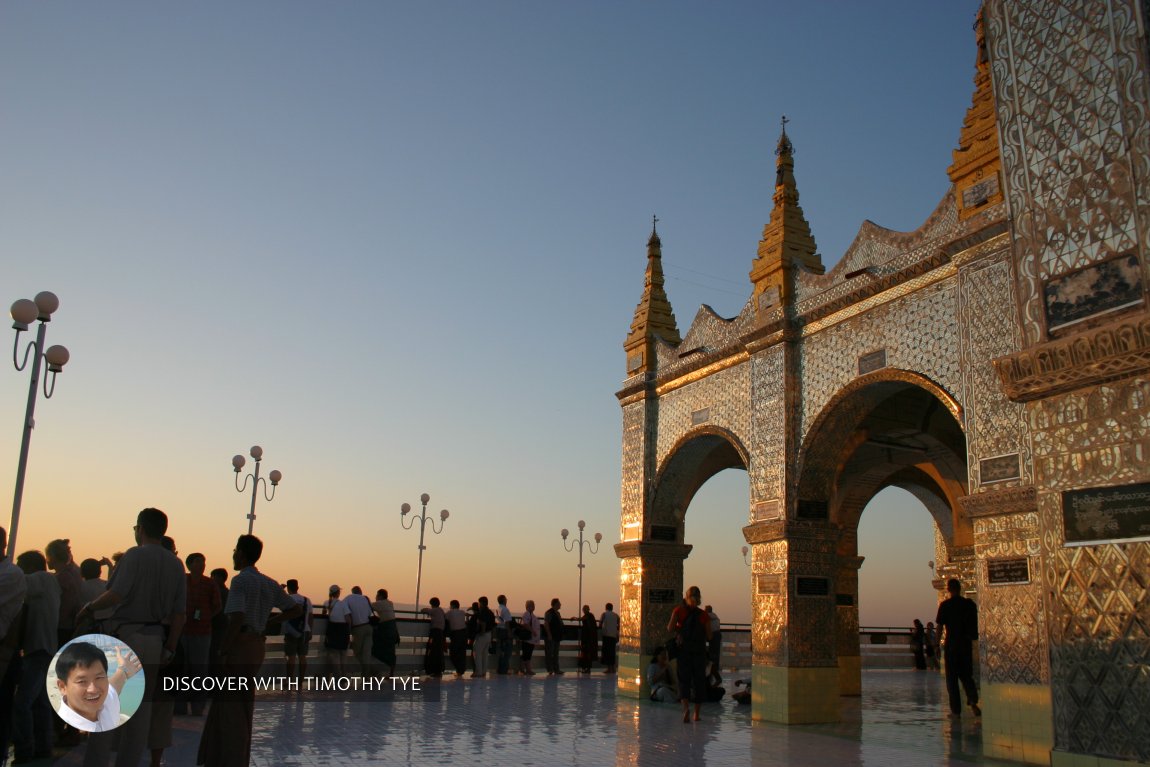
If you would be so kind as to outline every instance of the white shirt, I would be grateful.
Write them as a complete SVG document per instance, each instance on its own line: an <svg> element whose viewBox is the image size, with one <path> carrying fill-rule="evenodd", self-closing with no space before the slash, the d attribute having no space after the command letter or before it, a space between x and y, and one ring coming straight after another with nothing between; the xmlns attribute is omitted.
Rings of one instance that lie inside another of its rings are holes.
<svg viewBox="0 0 1150 767"><path fill-rule="evenodd" d="M370 601L365 595L352 593L344 599L344 603L351 616L352 627L357 627L369 623L372 613L372 609Z"/></svg>
<svg viewBox="0 0 1150 767"><path fill-rule="evenodd" d="M532 612L524 612L522 618L523 625L529 628L531 632L531 637L528 641L532 644L537 645L543 644L540 634L541 630L541 626L539 618Z"/></svg>
<svg viewBox="0 0 1150 767"><path fill-rule="evenodd" d="M602 636L618 639L619 635L619 615L613 611L605 611L600 618L601 624Z"/></svg>
<svg viewBox="0 0 1150 767"><path fill-rule="evenodd" d="M330 604L329 611L329 623L341 623L345 622L348 614L348 607L344 600L337 600Z"/></svg>
<svg viewBox="0 0 1150 767"><path fill-rule="evenodd" d="M302 636L307 633L311 632L312 605L310 599L298 593L288 595L296 604L300 605L302 612L301 618L303 619L302 630L298 630L292 625L298 618L287 621L283 625L283 629L285 636L294 637Z"/></svg>
<svg viewBox="0 0 1150 767"><path fill-rule="evenodd" d="M114 729L120 725L120 700L114 687L109 684L107 696L98 715L98 719L94 722L84 717L73 710L62 699L58 712L59 716L68 724L79 730L90 732L104 732Z"/></svg>

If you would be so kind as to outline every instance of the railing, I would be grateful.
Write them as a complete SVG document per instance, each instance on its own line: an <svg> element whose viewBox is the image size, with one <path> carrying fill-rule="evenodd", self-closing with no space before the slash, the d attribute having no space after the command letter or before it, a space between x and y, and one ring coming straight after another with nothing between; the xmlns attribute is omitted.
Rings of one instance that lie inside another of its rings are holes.
<svg viewBox="0 0 1150 767"><path fill-rule="evenodd" d="M914 662L910 644L911 636L908 629L895 627L861 627L859 634L860 656L864 668L910 668ZM397 672L410 672L422 668L429 625L427 618L397 611L400 642L397 648ZM748 624L723 624L721 666L724 674L751 669L752 663L751 630ZM560 666L566 669L577 668L579 627L577 621L573 619L565 621L565 629L560 654ZM323 637L327 619L317 616L313 620L313 638L309 646L309 662L323 661ZM283 658L283 636L268 637L267 658L273 661ZM533 662L537 670L543 667L543 650L541 645L537 650ZM518 642L512 654L512 670L520 668ZM596 663L593 668L600 668L601 664ZM446 666L451 670L449 659Z"/></svg>

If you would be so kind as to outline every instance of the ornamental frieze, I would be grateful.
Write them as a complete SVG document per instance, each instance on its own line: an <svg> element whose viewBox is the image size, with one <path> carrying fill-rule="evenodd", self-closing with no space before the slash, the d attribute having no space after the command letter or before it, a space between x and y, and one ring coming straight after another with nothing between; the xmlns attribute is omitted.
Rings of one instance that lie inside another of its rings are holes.
<svg viewBox="0 0 1150 767"><path fill-rule="evenodd" d="M1006 395L1012 400L1025 402L1150 371L1150 316L1142 315L1115 322L1065 338L1045 343L993 361Z"/></svg>

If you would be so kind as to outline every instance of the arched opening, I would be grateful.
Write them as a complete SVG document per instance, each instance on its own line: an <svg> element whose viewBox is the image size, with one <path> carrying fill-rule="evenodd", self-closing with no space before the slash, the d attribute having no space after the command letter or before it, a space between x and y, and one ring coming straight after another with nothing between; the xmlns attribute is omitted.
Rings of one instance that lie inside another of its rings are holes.
<svg viewBox="0 0 1150 767"><path fill-rule="evenodd" d="M683 585L698 585L702 591L704 605L711 605L723 625L729 628L750 622L750 570L741 552L744 542L741 530L747 522L750 494L746 449L738 438L727 430L705 427L687 435L676 444L662 462L653 491L647 540L683 543L687 556L681 562ZM749 657L749 633L745 631L737 647L729 630L725 635L724 667L729 668L737 653ZM652 606L661 625L665 625L670 612L681 596L681 586L672 603Z"/></svg>
<svg viewBox="0 0 1150 767"><path fill-rule="evenodd" d="M949 394L925 378L905 371L885 370L859 379L837 395L818 417L806 439L800 458L796 518L822 520L835 540L835 614L840 694L861 695L863 662L860 643L860 568L884 553L859 550L859 525L864 509L887 487L908 491L929 514L938 532L934 545L911 547L900 529L888 523L885 551L891 556L913 560L927 578L926 563L934 560L936 578L966 575L973 565L973 530L958 501L967 491L966 439L961 424L961 410Z"/></svg>
<svg viewBox="0 0 1150 767"><path fill-rule="evenodd" d="M741 469L745 472L747 465L747 451L738 439L728 431L717 429L700 429L685 436L670 452L658 472L651 508L651 528L664 528L674 525L676 532L675 541L684 542L683 523L687 508L701 487L718 473L728 469ZM670 536L665 532L652 530L647 531L651 539L660 540L660 536Z"/></svg>
<svg viewBox="0 0 1150 767"><path fill-rule="evenodd" d="M923 504L911 492L890 485L875 495L867 505L861 517L857 532L858 549L863 561L859 574L859 616L862 629L898 628L905 631L916 617L925 622L933 620L937 607L938 594L933 582L938 527ZM911 660L904 654L898 661L905 669ZM891 530L898 530L898 536L891 536Z"/></svg>

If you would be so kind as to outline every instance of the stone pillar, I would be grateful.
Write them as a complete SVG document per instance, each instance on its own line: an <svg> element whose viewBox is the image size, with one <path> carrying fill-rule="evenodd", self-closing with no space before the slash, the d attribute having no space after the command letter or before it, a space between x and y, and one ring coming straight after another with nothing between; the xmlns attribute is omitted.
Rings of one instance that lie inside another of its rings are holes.
<svg viewBox="0 0 1150 767"><path fill-rule="evenodd" d="M836 656L835 603L837 566L836 545L838 532L830 523L799 520L782 520L750 524L742 530L753 552L752 640L753 644L752 711L753 719L795 724L839 721L840 673Z"/></svg>
<svg viewBox="0 0 1150 767"><path fill-rule="evenodd" d="M1054 741L1047 624L1045 618L1041 537L1036 494L1034 487L1007 487L984 491L962 499L961 503L973 522L980 629L981 704L983 712L984 753L990 757L1037 764L1049 764Z"/></svg>
<svg viewBox="0 0 1150 767"><path fill-rule="evenodd" d="M620 695L645 699L649 694L645 671L655 648L667 641L668 635L666 628L671 612L681 600L684 589L683 564L691 549L690 545L672 542L633 541L616 544L615 551L621 561L620 638L618 653L617 691Z"/></svg>
<svg viewBox="0 0 1150 767"><path fill-rule="evenodd" d="M839 694L847 696L862 696L862 671L858 599L858 573L865 558L852 555L839 557L835 595L837 619L837 651L839 674ZM852 535L852 548L857 550L857 538Z"/></svg>

